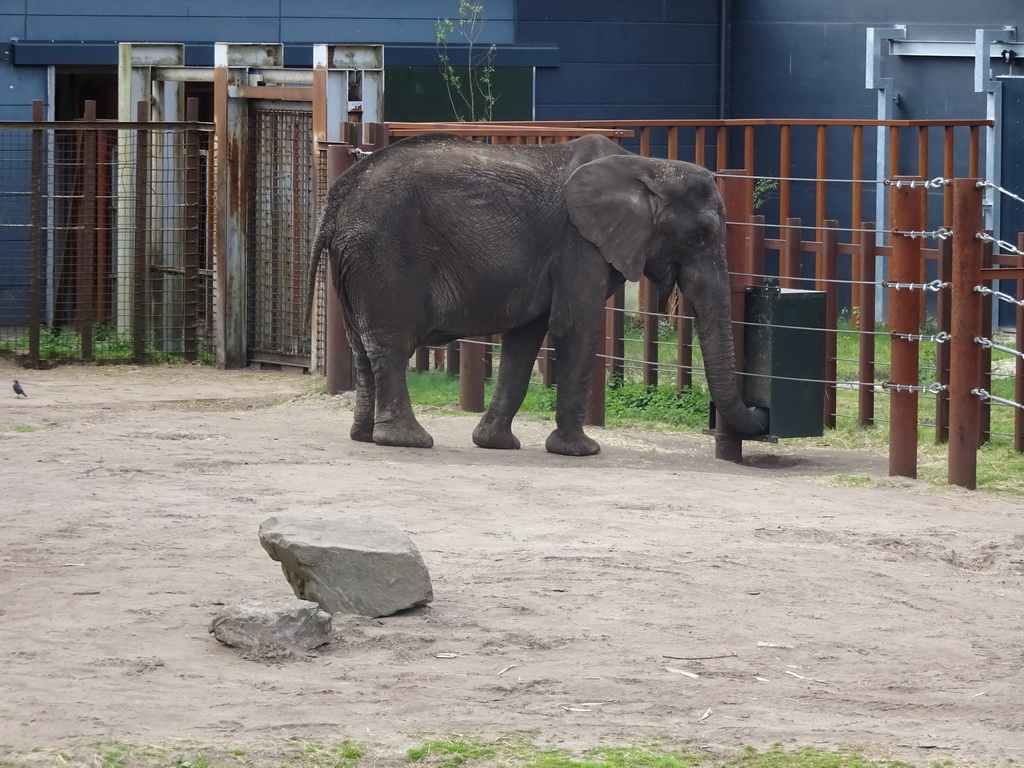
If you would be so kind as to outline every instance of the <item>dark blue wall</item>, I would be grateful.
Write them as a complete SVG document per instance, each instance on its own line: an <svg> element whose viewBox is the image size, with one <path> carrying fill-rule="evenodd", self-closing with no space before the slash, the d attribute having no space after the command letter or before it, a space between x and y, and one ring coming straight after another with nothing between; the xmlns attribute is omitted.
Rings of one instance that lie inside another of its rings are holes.
<svg viewBox="0 0 1024 768"><path fill-rule="evenodd" d="M587 2L553 2L549 0L517 0L516 40L519 45L554 44L561 50L561 64L555 68L542 68L537 71L536 120L553 120L645 118L712 118L718 116L719 66L719 3L706 0L632 0L591 0Z"/></svg>

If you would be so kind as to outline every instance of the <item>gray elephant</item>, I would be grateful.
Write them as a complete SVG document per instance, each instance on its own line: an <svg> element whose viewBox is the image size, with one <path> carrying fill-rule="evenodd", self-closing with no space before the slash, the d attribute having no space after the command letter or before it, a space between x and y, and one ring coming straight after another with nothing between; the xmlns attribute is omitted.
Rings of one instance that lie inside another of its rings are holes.
<svg viewBox="0 0 1024 768"><path fill-rule="evenodd" d="M555 429L546 440L547 451L567 455L593 455L601 449L583 430L592 362L602 336L605 299L626 280L652 279L663 302L678 284L696 315L710 392L722 417L740 434L761 434L767 427L762 413L744 406L736 385L728 276L724 251L725 210L711 173L694 164L640 157L597 135L552 145L502 146L483 144L449 134L433 133L402 140L358 162L332 185L315 234L309 280L311 296L321 253L328 250L333 282L344 308L348 337L355 354L357 393L351 439L393 446L430 447L434 442L413 415L406 383L407 361L418 346L489 334L503 334L497 383L490 404L473 434L473 442L485 448L519 448L511 423L522 403L542 340L549 333L558 361Z"/></svg>

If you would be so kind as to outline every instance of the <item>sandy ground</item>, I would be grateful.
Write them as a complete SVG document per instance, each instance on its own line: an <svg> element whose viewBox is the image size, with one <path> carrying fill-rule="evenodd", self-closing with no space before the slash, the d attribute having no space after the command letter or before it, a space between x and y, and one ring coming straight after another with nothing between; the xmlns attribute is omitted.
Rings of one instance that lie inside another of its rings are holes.
<svg viewBox="0 0 1024 768"><path fill-rule="evenodd" d="M20 378L30 399L0 396L0 741L7 753L114 738L135 743L259 747L298 738L362 741L386 759L432 735L496 736L527 731L541 742L576 748L662 736L715 750L786 745L858 746L925 765L937 760L1004 763L1024 759L1024 504L1021 499L887 480L885 457L748 444L743 466L713 460L709 438L593 429L604 448L598 457L572 460L543 452L548 423L519 418L522 451L489 453L470 444L475 418L433 410L422 418L438 444L433 450L386 449L349 441L350 411L343 400L313 394L310 378L270 372L227 372L198 368L67 368L28 372L0 362L0 379ZM258 524L275 514L380 517L410 533L432 574L436 600L427 608L383 619L336 615L333 642L306 658L245 658L207 633L217 608L247 597L287 596L290 587L257 541ZM837 476L874 477L871 487L845 487Z"/></svg>

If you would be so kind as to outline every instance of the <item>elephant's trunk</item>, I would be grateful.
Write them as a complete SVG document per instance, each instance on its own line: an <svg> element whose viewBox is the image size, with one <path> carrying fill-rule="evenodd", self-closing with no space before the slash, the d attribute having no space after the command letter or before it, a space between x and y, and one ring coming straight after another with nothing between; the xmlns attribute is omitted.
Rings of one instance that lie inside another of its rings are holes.
<svg viewBox="0 0 1024 768"><path fill-rule="evenodd" d="M697 319L697 328L709 390L717 410L729 425L737 432L748 435L765 434L768 426L765 412L747 407L741 399L735 371L735 356L731 317L731 303L727 281L724 287L692 292L702 294L698 296L688 296Z"/></svg>

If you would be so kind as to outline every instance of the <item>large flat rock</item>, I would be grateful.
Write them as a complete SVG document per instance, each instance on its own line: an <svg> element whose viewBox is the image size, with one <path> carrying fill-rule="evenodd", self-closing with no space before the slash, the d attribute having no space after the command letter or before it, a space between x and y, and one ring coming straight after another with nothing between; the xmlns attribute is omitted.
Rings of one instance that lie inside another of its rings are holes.
<svg viewBox="0 0 1024 768"><path fill-rule="evenodd" d="M374 617L387 616L399 611L429 603L433 598L432 586L426 566L416 546L406 534L392 524L367 517L328 519L283 516L269 518L260 526L259 537L262 545L274 560L279 561L285 576L298 598L316 602L328 613L351 613Z"/></svg>

